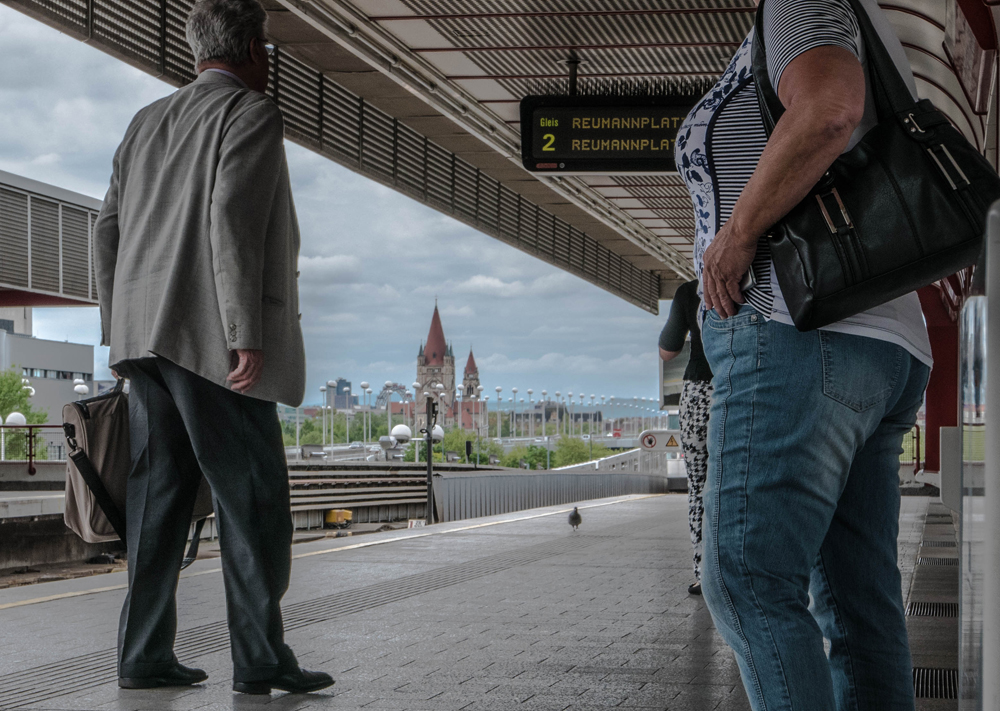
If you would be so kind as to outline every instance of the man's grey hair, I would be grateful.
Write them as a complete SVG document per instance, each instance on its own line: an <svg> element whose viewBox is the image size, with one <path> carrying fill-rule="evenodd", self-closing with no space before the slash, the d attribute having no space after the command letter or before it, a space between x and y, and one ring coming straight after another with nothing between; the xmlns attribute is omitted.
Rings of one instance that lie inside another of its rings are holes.
<svg viewBox="0 0 1000 711"><path fill-rule="evenodd" d="M196 68L205 62L214 61L237 66L249 62L249 45L252 39L264 37L267 24L267 14L258 0L198 0L189 14L186 25L186 38L194 54Z"/></svg>

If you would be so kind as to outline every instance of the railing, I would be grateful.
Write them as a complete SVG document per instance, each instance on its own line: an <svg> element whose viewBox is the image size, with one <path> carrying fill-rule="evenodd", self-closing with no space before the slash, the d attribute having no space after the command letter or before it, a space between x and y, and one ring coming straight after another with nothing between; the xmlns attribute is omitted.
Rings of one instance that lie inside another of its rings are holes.
<svg viewBox="0 0 1000 711"><path fill-rule="evenodd" d="M61 425L52 424L22 426L0 425L0 462L27 462L29 474L33 476L36 472L35 461L62 461L66 459L67 449Z"/></svg>
<svg viewBox="0 0 1000 711"><path fill-rule="evenodd" d="M552 471L578 471L656 473L671 477L686 477L686 470L683 459L671 452L647 451L640 449L631 450L588 462L557 468Z"/></svg>

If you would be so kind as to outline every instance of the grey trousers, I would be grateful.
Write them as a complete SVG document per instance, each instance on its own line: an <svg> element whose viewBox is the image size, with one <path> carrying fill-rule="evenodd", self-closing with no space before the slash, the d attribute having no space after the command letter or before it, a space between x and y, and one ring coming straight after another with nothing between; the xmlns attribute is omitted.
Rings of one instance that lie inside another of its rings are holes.
<svg viewBox="0 0 1000 711"><path fill-rule="evenodd" d="M118 649L120 677L150 677L168 670L176 660L173 649L177 627L176 588L193 508L202 471L211 486L220 541L235 681L263 681L297 666L293 653L284 643L280 601L289 584L292 531L288 475L276 405L232 392L160 357L128 361L118 366L120 374L130 379L129 412L132 467L128 482L126 513L129 589L120 619Z"/></svg>

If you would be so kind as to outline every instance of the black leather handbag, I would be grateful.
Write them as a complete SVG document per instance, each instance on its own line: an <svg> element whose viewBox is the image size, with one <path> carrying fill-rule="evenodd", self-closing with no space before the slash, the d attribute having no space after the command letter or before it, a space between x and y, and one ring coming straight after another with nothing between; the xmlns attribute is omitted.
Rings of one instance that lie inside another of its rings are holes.
<svg viewBox="0 0 1000 711"><path fill-rule="evenodd" d="M849 0L857 17L866 48L878 122L855 147L837 159L811 193L769 231L768 237L778 282L795 326L802 332L818 328L876 307L974 264L982 248L987 209L1000 195L1000 176L983 157L928 100L914 100L859 0ZM784 110L767 73L762 24L764 1L757 10L752 65L757 94L768 137Z"/></svg>

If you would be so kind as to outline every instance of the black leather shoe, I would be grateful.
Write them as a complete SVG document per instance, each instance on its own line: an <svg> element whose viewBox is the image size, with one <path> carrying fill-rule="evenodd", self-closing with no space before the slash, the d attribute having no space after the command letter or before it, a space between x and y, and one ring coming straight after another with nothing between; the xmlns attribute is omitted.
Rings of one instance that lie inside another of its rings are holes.
<svg viewBox="0 0 1000 711"><path fill-rule="evenodd" d="M118 683L120 688L131 689L143 689L176 686L187 686L201 683L208 679L207 673L200 669L187 667L178 663L172 669L160 675L148 677L120 677Z"/></svg>
<svg viewBox="0 0 1000 711"><path fill-rule="evenodd" d="M234 682L233 690L240 693L264 695L270 693L272 689L277 689L291 693L311 693L329 687L335 683L334 679L327 673L310 671L299 668L268 680L253 682Z"/></svg>
<svg viewBox="0 0 1000 711"><path fill-rule="evenodd" d="M702 590L700 581L688 586L688 593L691 595L702 595Z"/></svg>

